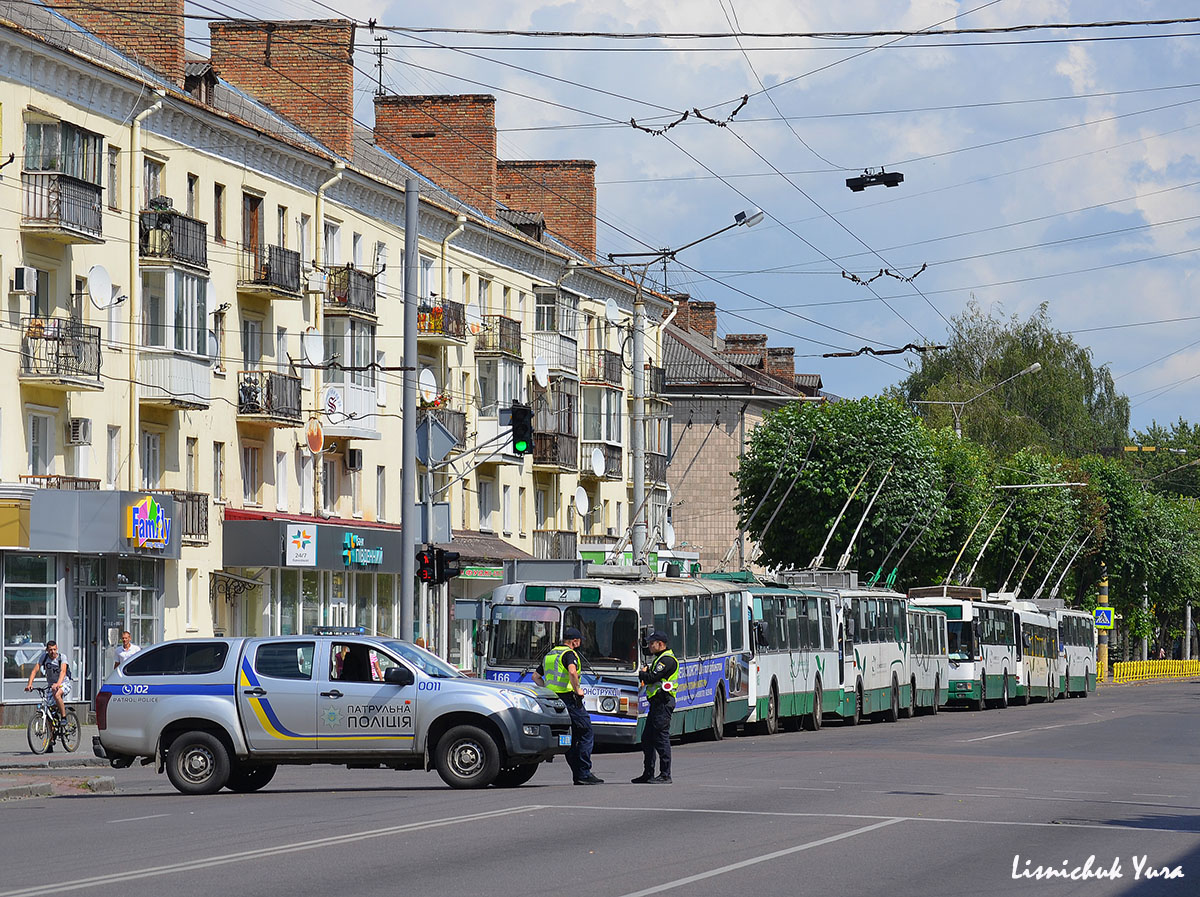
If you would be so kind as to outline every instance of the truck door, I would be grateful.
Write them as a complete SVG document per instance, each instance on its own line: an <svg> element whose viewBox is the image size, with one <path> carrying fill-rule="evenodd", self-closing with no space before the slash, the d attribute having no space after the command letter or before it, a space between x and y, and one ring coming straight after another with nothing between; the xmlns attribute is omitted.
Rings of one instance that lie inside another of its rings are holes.
<svg viewBox="0 0 1200 897"><path fill-rule="evenodd" d="M384 681L387 668L402 665L371 643L336 637L330 644L329 652L318 664L322 680L319 690L318 719L318 752L334 754L359 753L394 753L414 750L414 739L418 685L426 687L438 686L442 683L423 681L401 686Z"/></svg>
<svg viewBox="0 0 1200 897"><path fill-rule="evenodd" d="M298 639L286 641L250 641L239 664L238 693L239 710L249 746L256 751L275 751L316 750L317 684L314 674L315 640Z"/></svg>

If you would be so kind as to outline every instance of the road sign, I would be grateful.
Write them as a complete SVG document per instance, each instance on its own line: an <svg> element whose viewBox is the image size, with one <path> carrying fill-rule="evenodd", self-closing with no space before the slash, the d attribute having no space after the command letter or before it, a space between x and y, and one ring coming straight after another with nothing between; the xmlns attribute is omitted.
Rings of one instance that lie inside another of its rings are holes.
<svg viewBox="0 0 1200 897"><path fill-rule="evenodd" d="M1097 629L1110 629L1114 628L1113 615L1113 607L1101 606L1094 609L1094 624Z"/></svg>

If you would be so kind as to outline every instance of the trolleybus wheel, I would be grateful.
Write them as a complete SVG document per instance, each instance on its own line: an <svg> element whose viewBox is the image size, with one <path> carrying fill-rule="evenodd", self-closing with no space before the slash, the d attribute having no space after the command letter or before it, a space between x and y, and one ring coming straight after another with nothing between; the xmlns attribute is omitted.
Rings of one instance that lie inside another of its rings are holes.
<svg viewBox="0 0 1200 897"><path fill-rule="evenodd" d="M860 681L855 688L854 699L854 708L852 713L849 717L845 717L844 720L847 725L855 726L859 725L862 719L863 711L863 699L861 685Z"/></svg>
<svg viewBox="0 0 1200 897"><path fill-rule="evenodd" d="M917 709L916 686L915 676L910 681L910 695L907 705L901 709L901 715L905 718L911 718L915 716Z"/></svg>
<svg viewBox="0 0 1200 897"><path fill-rule="evenodd" d="M986 675L981 674L980 683L980 697L974 704L973 710L986 710L988 706L986 694Z"/></svg>
<svg viewBox="0 0 1200 897"><path fill-rule="evenodd" d="M934 715L938 713L941 699L940 688L940 673L935 678L935 682L934 695L932 705L928 708L928 712L930 715Z"/></svg>
<svg viewBox="0 0 1200 897"><path fill-rule="evenodd" d="M766 735L777 735L780 729L779 716L779 707L777 690L773 682L768 699L767 716L764 722Z"/></svg>
<svg viewBox="0 0 1200 897"><path fill-rule="evenodd" d="M821 683L819 679L815 683L813 695L813 709L811 713L804 716L803 721L803 727L809 731L819 731L822 723L822 710L823 696Z"/></svg>
<svg viewBox="0 0 1200 897"><path fill-rule="evenodd" d="M891 688L889 707L882 714L884 722L895 723L900 717L900 704L899 687L897 679L893 673Z"/></svg>
<svg viewBox="0 0 1200 897"><path fill-rule="evenodd" d="M709 740L718 741L723 740L725 732L725 698L723 690L718 689L714 700L712 720L711 728L708 734Z"/></svg>
<svg viewBox="0 0 1200 897"><path fill-rule="evenodd" d="M997 705L1001 709L1006 709L1009 705L1009 693L1007 671L1005 671L1003 676L1002 685L1002 693Z"/></svg>

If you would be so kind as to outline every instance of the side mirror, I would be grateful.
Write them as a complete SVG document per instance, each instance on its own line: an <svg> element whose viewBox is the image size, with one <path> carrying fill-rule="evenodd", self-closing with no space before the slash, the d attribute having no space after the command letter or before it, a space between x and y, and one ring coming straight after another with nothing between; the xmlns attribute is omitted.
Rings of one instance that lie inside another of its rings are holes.
<svg viewBox="0 0 1200 897"><path fill-rule="evenodd" d="M755 642L758 649L765 649L769 647L769 641L766 622L761 620L754 623Z"/></svg>
<svg viewBox="0 0 1200 897"><path fill-rule="evenodd" d="M415 677L412 671L401 665L388 668L385 672L384 681L389 684L400 686L412 685L415 681Z"/></svg>

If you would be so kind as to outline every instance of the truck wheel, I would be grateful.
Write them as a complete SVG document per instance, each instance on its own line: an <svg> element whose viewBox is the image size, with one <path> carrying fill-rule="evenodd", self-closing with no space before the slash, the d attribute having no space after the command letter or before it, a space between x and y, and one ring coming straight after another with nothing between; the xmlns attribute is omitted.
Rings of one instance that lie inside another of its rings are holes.
<svg viewBox="0 0 1200 897"><path fill-rule="evenodd" d="M180 792L186 794L212 794L223 788L230 776L230 758L224 745L214 736L205 732L192 731L182 734L172 742L167 752L166 771L171 784Z"/></svg>
<svg viewBox="0 0 1200 897"><path fill-rule="evenodd" d="M451 787L460 789L485 787L495 780L499 772L500 757L498 748L491 736L475 726L464 725L454 727L444 734L437 744L435 762L438 773L445 783Z"/></svg>
<svg viewBox="0 0 1200 897"><path fill-rule="evenodd" d="M513 788L521 786L530 780L536 773L540 764L535 763L521 765L508 769L501 770L492 783L496 788Z"/></svg>
<svg viewBox="0 0 1200 897"><path fill-rule="evenodd" d="M231 771L225 787L236 793L251 793L259 790L266 786L273 779L278 767L274 764L245 764L239 763Z"/></svg>

